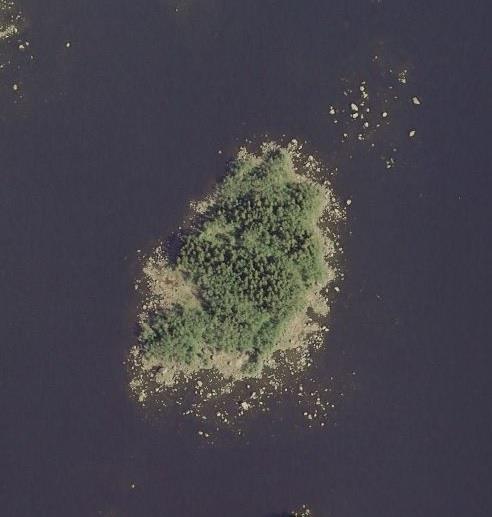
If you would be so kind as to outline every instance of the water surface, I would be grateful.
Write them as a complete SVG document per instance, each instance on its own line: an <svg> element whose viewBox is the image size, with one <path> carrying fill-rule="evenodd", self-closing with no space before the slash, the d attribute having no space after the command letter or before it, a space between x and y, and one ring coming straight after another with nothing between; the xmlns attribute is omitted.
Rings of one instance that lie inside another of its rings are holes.
<svg viewBox="0 0 492 517"><path fill-rule="evenodd" d="M1 378L2 406L2 514L8 516L208 516L265 517L308 503L319 517L481 516L487 513L485 442L489 412L485 391L485 285L480 279L485 242L477 237L486 224L486 174L482 159L488 125L484 115L486 58L484 9L454 1L442 6L404 1L249 1L203 0L134 2L105 0L91 5L74 0L24 1L23 8L33 62L18 57L0 74L2 111L0 118L2 275ZM178 226L189 201L204 194L223 172L225 162L248 137L260 142L265 136L299 138L329 166L341 169L335 183L342 199L351 198L345 247L346 279L332 314L332 328L322 366L340 394L330 422L325 428L305 429L289 402L277 407L270 418L256 418L248 428L248 439L207 445L197 438L196 428L171 416L145 419L128 396L123 359L134 338L136 302L132 284L139 271L137 249L149 252L157 240ZM373 154L355 142L340 146L340 128L329 119L328 105L347 103L343 88L364 79L383 96L389 67L410 69L403 107ZM380 155L396 147L396 167L387 170ZM410 108L411 94L423 100L418 112ZM418 129L414 141L406 137L411 127ZM22 85L19 95L9 87L15 81ZM384 58L383 66L375 66L374 55Z"/></svg>

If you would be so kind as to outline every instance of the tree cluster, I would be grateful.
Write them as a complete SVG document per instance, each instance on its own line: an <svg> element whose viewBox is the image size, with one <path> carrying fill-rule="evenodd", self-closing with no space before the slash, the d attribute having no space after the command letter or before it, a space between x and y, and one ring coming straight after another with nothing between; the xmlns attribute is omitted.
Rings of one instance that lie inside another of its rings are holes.
<svg viewBox="0 0 492 517"><path fill-rule="evenodd" d="M140 340L152 352L163 358L189 363L205 355L204 349L231 352L247 352L253 362L274 349L280 332L294 312L300 308L307 290L323 277L323 251L316 229L322 198L321 190L313 183L303 181L295 174L291 156L285 149L276 149L255 160L235 161L230 173L218 188L216 199L199 228L184 239L174 266L196 286L200 301L200 309L174 305L171 310L150 313L142 322Z"/></svg>

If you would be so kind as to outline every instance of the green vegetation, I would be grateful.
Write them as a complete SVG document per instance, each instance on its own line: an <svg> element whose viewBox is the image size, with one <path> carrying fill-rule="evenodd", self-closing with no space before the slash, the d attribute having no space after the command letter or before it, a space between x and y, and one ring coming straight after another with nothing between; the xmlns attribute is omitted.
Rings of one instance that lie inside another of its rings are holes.
<svg viewBox="0 0 492 517"><path fill-rule="evenodd" d="M308 293L325 279L324 245L317 224L325 203L325 195L321 186L296 174L291 151L272 145L263 148L261 156L241 152L216 191L201 220L189 235L182 237L176 259L172 263L162 264L159 273L163 278L170 274L178 275L194 297L173 296L161 305L146 311L141 317L139 339L149 365L156 366L182 365L194 369L212 366L217 356L234 357L243 372L251 373L257 370L278 346L294 316L306 307Z"/></svg>

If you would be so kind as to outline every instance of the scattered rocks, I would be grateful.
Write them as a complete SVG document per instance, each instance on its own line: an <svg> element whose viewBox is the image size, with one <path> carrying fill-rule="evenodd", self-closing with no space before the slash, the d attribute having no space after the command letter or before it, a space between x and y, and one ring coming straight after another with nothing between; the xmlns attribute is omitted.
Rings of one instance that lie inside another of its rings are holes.
<svg viewBox="0 0 492 517"><path fill-rule="evenodd" d="M164 379L171 373L160 365L153 366L154 375L150 382L140 377L131 381L130 386L135 397L146 408L154 408L159 412L176 407L181 416L197 420L201 423L197 435L211 443L221 431L241 436L245 433L242 425L246 418L269 413L273 404L290 397L301 408L305 407L308 415L301 424L309 428L327 421L330 414L331 392L320 387L322 380L315 375L308 379L307 374L314 361L314 355L323 348L327 326L303 315L298 322L299 335L285 336L293 346L287 353L279 351L272 362L264 367L265 371L261 378L225 379L214 370L196 372L173 385L156 387L157 381ZM307 176L315 178L327 189L326 193L331 205L329 214L324 214L327 229L331 222L340 222L345 216L345 211L331 191L331 182L327 178L337 172L337 166L332 172L323 171L315 156L301 153L302 144L294 140L290 144ZM324 286L320 283L317 287L316 304L312 306L316 313L325 315L329 298L324 299L320 292ZM324 236L331 241L329 257L343 252L337 237L332 235ZM128 365L131 373L138 376L138 364L129 357ZM335 269L330 280L343 280L341 274ZM309 387L305 390L299 384L300 378ZM145 298L145 306L150 307L152 302ZM347 205L351 205L352 199L344 201ZM318 306L323 299L323 309Z"/></svg>
<svg viewBox="0 0 492 517"><path fill-rule="evenodd" d="M393 167L395 165L395 161L393 157L390 157L385 160L387 170Z"/></svg>

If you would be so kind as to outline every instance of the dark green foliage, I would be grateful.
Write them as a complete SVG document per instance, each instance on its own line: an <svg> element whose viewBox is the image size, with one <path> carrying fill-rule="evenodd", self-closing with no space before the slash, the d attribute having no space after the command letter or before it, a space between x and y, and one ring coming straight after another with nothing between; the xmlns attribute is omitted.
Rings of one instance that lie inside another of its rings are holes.
<svg viewBox="0 0 492 517"><path fill-rule="evenodd" d="M149 313L141 324L140 337L141 341L145 343L149 350L163 359L189 363L200 352L199 348L202 341L205 328L204 312L196 309L189 309L176 304L171 310Z"/></svg>
<svg viewBox="0 0 492 517"><path fill-rule="evenodd" d="M322 203L322 191L314 184L300 181L294 173L291 155L285 149L275 149L265 153L260 160L247 157L234 163L230 173L219 186L217 198L205 221L197 231L184 239L175 266L197 287L202 308L193 310L175 305L172 310L151 315L143 322L140 339L153 352L164 358L188 363L194 360L206 345L217 351L248 352L252 362L275 348L279 333L294 311L302 307L306 291L323 277L323 251L315 227Z"/></svg>

